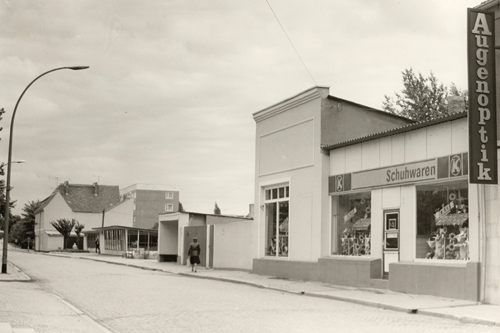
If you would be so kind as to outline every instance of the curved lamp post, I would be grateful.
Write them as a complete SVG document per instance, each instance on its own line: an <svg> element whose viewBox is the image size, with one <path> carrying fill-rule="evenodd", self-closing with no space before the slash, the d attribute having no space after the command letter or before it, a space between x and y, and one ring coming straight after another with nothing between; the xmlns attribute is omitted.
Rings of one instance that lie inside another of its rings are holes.
<svg viewBox="0 0 500 333"><path fill-rule="evenodd" d="M24 90L17 101L12 115L10 127L9 142L8 154L7 173L5 202L4 217L4 238L3 242L2 265L2 273L7 273L7 252L8 248L9 228L10 206L10 183L11 175L12 153L13 129L14 121L18 105L22 98L25 93L32 84L40 78L45 75L55 71L66 69L75 70L79 70L88 69L90 66L74 66L70 67L62 67L53 69L43 73L34 79Z"/></svg>

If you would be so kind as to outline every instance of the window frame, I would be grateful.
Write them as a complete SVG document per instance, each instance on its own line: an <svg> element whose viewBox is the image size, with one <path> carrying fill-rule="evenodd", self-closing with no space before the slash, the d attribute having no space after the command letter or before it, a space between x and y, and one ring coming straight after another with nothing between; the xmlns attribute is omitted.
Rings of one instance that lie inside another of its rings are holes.
<svg viewBox="0 0 500 333"><path fill-rule="evenodd" d="M289 246L290 242L290 187L289 183L282 184L263 187L264 195L263 205L262 206L264 210L264 226L265 230L264 249L264 256L270 258L276 258L287 259L290 255L290 250ZM269 212L271 209L274 215L272 219L273 226L269 227ZM286 214L286 217L283 217L280 221L280 214ZM269 237L268 232L270 229L273 234Z"/></svg>

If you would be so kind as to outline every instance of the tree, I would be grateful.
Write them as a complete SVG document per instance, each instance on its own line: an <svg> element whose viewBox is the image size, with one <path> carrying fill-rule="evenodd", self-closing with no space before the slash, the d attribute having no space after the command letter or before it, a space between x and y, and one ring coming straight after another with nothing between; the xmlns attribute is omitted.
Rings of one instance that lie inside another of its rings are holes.
<svg viewBox="0 0 500 333"><path fill-rule="evenodd" d="M61 219L59 219L55 221L50 222L50 223L57 231L63 235L64 241L64 248L67 248L67 241L69 238L72 230L76 223L75 219L70 220L65 218Z"/></svg>
<svg viewBox="0 0 500 333"><path fill-rule="evenodd" d="M214 214L217 215L221 215L221 211L216 201L215 203L214 210Z"/></svg>
<svg viewBox="0 0 500 333"><path fill-rule="evenodd" d="M0 220L0 230L4 230L5 205L6 195L5 188L6 190L6 183L4 179L3 179L1 180L0 181L0 215L1 213ZM9 204L10 208L9 221L14 221L12 213L11 213L13 208L15 207L15 201L11 200ZM0 176L4 176L5 174L5 166L6 164L2 162L0 165ZM6 112L5 111L3 107L1 110L0 108L0 122L3 118L3 114ZM13 224L9 222L9 232L12 228ZM0 127L0 132L4 129Z"/></svg>
<svg viewBox="0 0 500 333"><path fill-rule="evenodd" d="M23 210L21 221L21 233L20 237L21 241L21 248L28 248L33 241L34 243L35 235L35 213L37 209L41 206L41 202L38 200L34 201L31 201L25 204L22 210Z"/></svg>
<svg viewBox="0 0 500 333"><path fill-rule="evenodd" d="M442 84L439 84L437 79L431 71L430 77L424 77L420 72L417 76L410 67L402 72L404 87L400 94L396 93L395 99L385 95L382 108L385 111L395 114L417 121L424 121L433 119L453 113L462 111L466 109L466 104L456 101L467 97L467 92L459 89L452 83L450 90ZM450 104L450 100L455 101Z"/></svg>
<svg viewBox="0 0 500 333"><path fill-rule="evenodd" d="M77 236L77 243L78 243L80 236L81 233L85 226L86 225L80 224L76 219L75 222L74 229Z"/></svg>
<svg viewBox="0 0 500 333"><path fill-rule="evenodd" d="M184 208L181 202L179 202L179 206L178 211L181 212L185 212Z"/></svg>

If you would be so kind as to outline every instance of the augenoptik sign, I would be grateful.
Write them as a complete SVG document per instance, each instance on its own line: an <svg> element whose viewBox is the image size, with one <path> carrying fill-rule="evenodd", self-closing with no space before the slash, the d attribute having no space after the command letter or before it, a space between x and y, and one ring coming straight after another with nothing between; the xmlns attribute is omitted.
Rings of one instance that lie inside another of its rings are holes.
<svg viewBox="0 0 500 333"><path fill-rule="evenodd" d="M469 128L469 183L484 184L498 184L497 167L496 99L495 76L495 38L494 13L471 9L468 9L468 71L469 93L469 112L468 116Z"/></svg>

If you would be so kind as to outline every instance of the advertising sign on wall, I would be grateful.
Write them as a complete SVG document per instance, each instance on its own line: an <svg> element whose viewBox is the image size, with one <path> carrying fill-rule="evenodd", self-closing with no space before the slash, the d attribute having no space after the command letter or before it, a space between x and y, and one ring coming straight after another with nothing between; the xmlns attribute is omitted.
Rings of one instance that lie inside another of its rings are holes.
<svg viewBox="0 0 500 333"><path fill-rule="evenodd" d="M469 112L468 116L469 126L469 183L484 184L498 184L497 167L497 148L496 117L495 58L494 13L468 9L468 70L469 92Z"/></svg>
<svg viewBox="0 0 500 333"><path fill-rule="evenodd" d="M468 173L468 153L460 153L427 160L398 165L390 166L331 176L329 178L329 193L340 193L370 188L374 188L416 183L424 181L438 180L442 180L455 177L465 177Z"/></svg>

